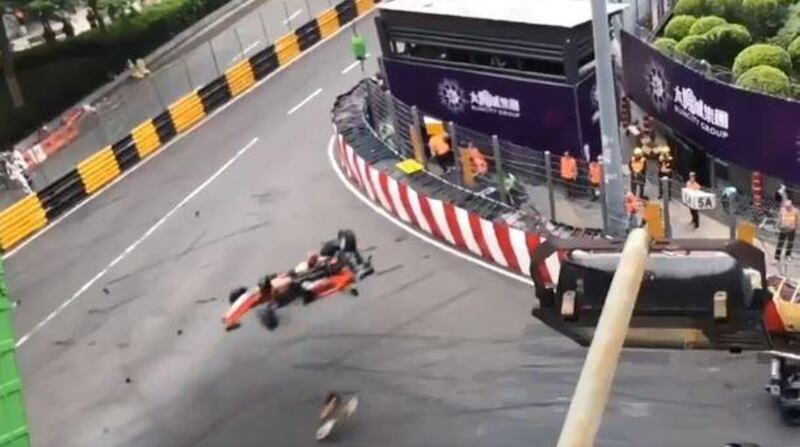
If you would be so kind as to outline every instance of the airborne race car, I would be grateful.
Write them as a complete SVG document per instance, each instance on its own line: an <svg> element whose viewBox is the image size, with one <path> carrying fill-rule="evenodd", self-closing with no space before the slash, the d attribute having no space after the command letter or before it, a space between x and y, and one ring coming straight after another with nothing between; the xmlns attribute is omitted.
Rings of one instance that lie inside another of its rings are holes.
<svg viewBox="0 0 800 447"><path fill-rule="evenodd" d="M304 304L309 304L315 300L330 296L342 291L348 291L355 296L358 292L355 286L357 281L374 273L370 257L363 259L357 248L355 234L349 230L340 230L336 239L324 243L319 253L312 253L308 258L286 273L267 275L259 281L258 287L239 287L232 290L229 295L230 308L223 317L223 324L227 331L238 328L244 315L250 310L264 304L268 305L260 315L261 322L271 331L279 325L276 310L289 304L300 298Z"/></svg>

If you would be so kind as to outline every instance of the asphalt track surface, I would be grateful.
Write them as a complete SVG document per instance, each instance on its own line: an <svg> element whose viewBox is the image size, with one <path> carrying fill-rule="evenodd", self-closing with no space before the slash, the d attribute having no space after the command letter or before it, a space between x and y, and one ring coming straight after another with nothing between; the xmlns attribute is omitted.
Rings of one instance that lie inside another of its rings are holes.
<svg viewBox="0 0 800 447"><path fill-rule="evenodd" d="M15 312L18 333L26 334L47 320L19 349L33 438L36 446L313 446L320 402L329 389L358 392L362 403L356 419L339 433L337 446L554 446L585 351L531 318L532 289L433 248L389 223L350 194L331 169L326 152L331 134L329 110L336 95L352 86L362 74L356 69L341 73L350 64L349 35L344 31L205 123L8 259L7 268L12 296L21 301ZM764 446L797 445L797 431L783 427L762 385L769 370L752 355L698 352L628 351L623 358L597 446L720 446L729 441L758 441ZM285 270L341 227L353 228L374 259L378 274L363 283L360 297L340 296L282 312L282 326L274 333L265 332L251 315L239 331L224 334L220 321L231 286L251 283L264 272ZM59 307L93 277L94 283L59 311ZM374 52L377 48L372 26L361 25ZM320 88L324 89L292 114L286 114Z"/></svg>

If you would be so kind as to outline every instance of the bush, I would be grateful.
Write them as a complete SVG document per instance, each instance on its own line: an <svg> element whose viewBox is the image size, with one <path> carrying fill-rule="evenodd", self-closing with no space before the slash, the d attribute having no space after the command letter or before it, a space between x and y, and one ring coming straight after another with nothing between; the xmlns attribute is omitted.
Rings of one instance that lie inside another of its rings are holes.
<svg viewBox="0 0 800 447"><path fill-rule="evenodd" d="M704 34L714 28L721 25L725 25L727 22L723 18L715 16L706 16L700 18L694 22L689 31L689 35L700 35Z"/></svg>
<svg viewBox="0 0 800 447"><path fill-rule="evenodd" d="M736 24L724 24L711 29L706 35L710 42L709 61L715 64L731 67L735 58L742 50L750 45L752 41L750 33L744 26Z"/></svg>
<svg viewBox="0 0 800 447"><path fill-rule="evenodd" d="M800 37L796 37L787 48L787 53L789 54L792 61L793 67L800 67Z"/></svg>
<svg viewBox="0 0 800 447"><path fill-rule="evenodd" d="M757 39L766 38L773 35L782 27L786 20L786 7L776 0L743 0L742 9L743 19L749 30L755 35Z"/></svg>
<svg viewBox="0 0 800 447"><path fill-rule="evenodd" d="M679 41L688 36L691 28L697 20L696 17L689 15L677 15L670 20L664 29L664 36Z"/></svg>
<svg viewBox="0 0 800 447"><path fill-rule="evenodd" d="M791 82L789 78L785 73L778 69L770 66L761 65L748 70L738 78L736 84L741 87L750 90L776 95L786 96L790 94L792 90Z"/></svg>
<svg viewBox="0 0 800 447"><path fill-rule="evenodd" d="M787 52L778 46L767 44L755 44L746 48L737 55L734 61L733 68L734 77L737 78L753 67L764 65L774 67L787 74L791 73L792 65L791 58Z"/></svg>
<svg viewBox="0 0 800 447"><path fill-rule="evenodd" d="M724 18L729 22L740 22L742 19L742 0L711 0L709 6L711 14Z"/></svg>
<svg viewBox="0 0 800 447"><path fill-rule="evenodd" d="M709 6L706 0L678 0L678 1L673 10L674 14L683 15L687 15L702 16L709 12Z"/></svg>
<svg viewBox="0 0 800 447"><path fill-rule="evenodd" d="M708 39L705 35L690 35L681 40L675 47L675 52L686 55L696 59L707 59L710 43Z"/></svg>
<svg viewBox="0 0 800 447"><path fill-rule="evenodd" d="M653 45L664 53L671 54L675 52L675 46L679 43L674 39L666 37L662 37L657 39L653 42Z"/></svg>

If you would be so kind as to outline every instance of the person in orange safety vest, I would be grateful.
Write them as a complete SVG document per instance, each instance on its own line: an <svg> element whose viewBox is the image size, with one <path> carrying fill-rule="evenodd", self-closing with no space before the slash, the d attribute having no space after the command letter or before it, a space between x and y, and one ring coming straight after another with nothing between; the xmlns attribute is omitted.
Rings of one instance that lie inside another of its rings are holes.
<svg viewBox="0 0 800 447"><path fill-rule="evenodd" d="M565 151L560 161L560 175L563 182L564 180L567 190L567 196L569 197L574 194L574 189L578 174L577 163L574 157L572 157L569 151Z"/></svg>
<svg viewBox="0 0 800 447"><path fill-rule="evenodd" d="M488 165L486 159L479 149L472 143L474 142L469 142L466 150L468 155L472 170L473 176L484 175L488 173Z"/></svg>
<svg viewBox="0 0 800 447"><path fill-rule="evenodd" d="M437 134L430 137L428 144L432 156L437 163L444 172L449 172L454 167L455 161L454 154L451 148L451 143L449 135L445 132Z"/></svg>
<svg viewBox="0 0 800 447"><path fill-rule="evenodd" d="M785 243L786 247L785 253L787 262L792 262L791 256L799 218L798 211L793 205L792 201L787 199L783 203L778 215L779 240L776 246L775 257L776 261L780 261Z"/></svg>
<svg viewBox="0 0 800 447"><path fill-rule="evenodd" d="M598 156L596 161L589 162L589 179L592 189L592 200L598 200L600 193L600 184L602 180L602 172L600 164L603 156Z"/></svg>
<svg viewBox="0 0 800 447"><path fill-rule="evenodd" d="M633 157L631 157L629 164L631 179L631 186L630 188L633 193L639 197L644 195L645 178L646 170L646 159L641 148L638 147L634 149Z"/></svg>

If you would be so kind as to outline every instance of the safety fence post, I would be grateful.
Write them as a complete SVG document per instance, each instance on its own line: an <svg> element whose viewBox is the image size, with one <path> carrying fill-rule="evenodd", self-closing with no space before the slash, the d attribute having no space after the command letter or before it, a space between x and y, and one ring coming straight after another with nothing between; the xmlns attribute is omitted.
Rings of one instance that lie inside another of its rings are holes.
<svg viewBox="0 0 800 447"><path fill-rule="evenodd" d="M15 354L15 338L13 323L12 307L8 299L8 293L2 261L0 259L0 447L27 447L31 445L29 432L26 420L24 401L22 397L22 382L20 377Z"/></svg>
<svg viewBox="0 0 800 447"><path fill-rule="evenodd" d="M412 116L411 133L410 131L412 145L414 153L414 158L421 164L427 168L427 163L425 149L425 144L424 144L421 132L421 121L419 111L417 106L412 106L411 111Z"/></svg>
<svg viewBox="0 0 800 447"><path fill-rule="evenodd" d="M392 143L394 148L399 151L400 147L398 139L398 132L396 112L394 99L390 91L384 91L384 97L388 107L389 120L391 124L392 130L391 137Z"/></svg>
<svg viewBox="0 0 800 447"><path fill-rule="evenodd" d="M712 157L709 157L709 163L710 161L709 170L709 187L713 190L717 189L716 188L716 159Z"/></svg>
<svg viewBox="0 0 800 447"><path fill-rule="evenodd" d="M216 71L216 75L218 76L222 74L216 54L214 49L213 42L214 41L209 41L208 44L209 45L213 63Z"/></svg>
<svg viewBox="0 0 800 447"><path fill-rule="evenodd" d="M545 165L547 180L548 196L550 211L550 219L552 222L556 222L556 211L554 194L554 190L552 168L552 159L550 150L544 152L545 158Z"/></svg>
<svg viewBox="0 0 800 447"><path fill-rule="evenodd" d="M729 208L730 217L729 224L729 239L734 241L737 237L737 216L736 191L732 191L728 194Z"/></svg>
<svg viewBox="0 0 800 447"><path fill-rule="evenodd" d="M661 177L660 179L661 185L663 205L663 213L664 235L667 240L671 240L672 236L671 224L670 217L670 211L671 183L669 177Z"/></svg>
<svg viewBox="0 0 800 447"><path fill-rule="evenodd" d="M240 53L240 57L245 60L245 54L244 47L239 31L238 33L238 28L234 27L233 30L239 47Z"/></svg>
<svg viewBox="0 0 800 447"><path fill-rule="evenodd" d="M494 162L496 179L496 188L498 189L500 196L502 202L508 204L508 192L505 187L505 173L503 167L500 148L499 139L495 133L492 137L492 145Z"/></svg>
<svg viewBox="0 0 800 447"><path fill-rule="evenodd" d="M267 26L266 25L261 11L258 12L258 16L261 26L262 30L264 34L265 42L269 43L270 39Z"/></svg>
<svg viewBox="0 0 800 447"><path fill-rule="evenodd" d="M451 121L447 123L447 129L450 139L451 146L451 150L454 156L456 163L461 162L461 153L458 140L458 136L456 130L455 123Z"/></svg>

